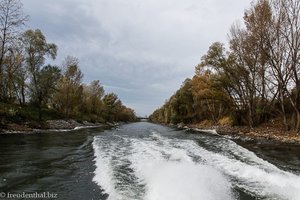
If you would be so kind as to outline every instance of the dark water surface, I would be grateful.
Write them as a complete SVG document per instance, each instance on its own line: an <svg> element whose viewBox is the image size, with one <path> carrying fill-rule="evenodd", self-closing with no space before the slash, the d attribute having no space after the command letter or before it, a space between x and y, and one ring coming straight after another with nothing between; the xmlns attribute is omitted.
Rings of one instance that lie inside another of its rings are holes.
<svg viewBox="0 0 300 200"><path fill-rule="evenodd" d="M261 199L300 199L300 146L294 145L283 145L264 141L234 140L214 134L207 134L190 131L174 129L145 122L126 124L126 125L107 130L99 129L88 129L65 132L47 133L31 135L0 135L0 194L14 193L15 194L41 192L57 193L58 199L72 199L76 200L93 199L129 200L133 199L152 200L192 200Z"/></svg>

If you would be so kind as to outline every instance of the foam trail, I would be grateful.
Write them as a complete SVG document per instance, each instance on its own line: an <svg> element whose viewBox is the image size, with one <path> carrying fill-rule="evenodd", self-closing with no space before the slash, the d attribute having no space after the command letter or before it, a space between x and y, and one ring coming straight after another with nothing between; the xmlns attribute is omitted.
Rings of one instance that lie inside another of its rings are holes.
<svg viewBox="0 0 300 200"><path fill-rule="evenodd" d="M194 162L186 150L173 147L172 142L165 139L159 135L153 133L152 137L160 140L144 140L132 139L133 154L131 156L130 160L132 161L136 174L146 186L145 200L183 200L181 199L192 200L204 199L211 200L219 200L234 199L229 180L217 170L209 166Z"/></svg>
<svg viewBox="0 0 300 200"><path fill-rule="evenodd" d="M109 195L109 199L132 199L155 200L182 200L180 199L193 200L203 199L212 200L219 200L234 199L232 194L231 185L228 179L217 170L205 165L199 163L195 163L186 150L173 147L170 141L166 140L158 134L154 133L150 138L143 139L119 137L114 137L114 142L110 142L102 137L95 137L93 143L94 150L96 156L95 160L96 168L95 175L93 180ZM119 183L115 175L115 171L116 165L120 165L126 161L131 163L129 169L133 171L131 176L138 178L134 187L130 185L123 184L124 187L117 187ZM128 152L123 154L118 153L121 149ZM131 194L136 192L140 191L139 195ZM117 159L119 162L112 162Z"/></svg>
<svg viewBox="0 0 300 200"><path fill-rule="evenodd" d="M102 149L100 145L99 146L100 140L100 138L94 138L93 145L94 150L95 154L95 163L96 167L95 174L93 181L100 185L101 187L105 192L106 193L110 195L108 199L114 199L118 200L122 198L122 197L115 188L115 182L113 178L113 172L111 164L110 157L113 153L107 148L103 147ZM104 148L106 149L106 155L101 152L105 149Z"/></svg>
<svg viewBox="0 0 300 200"><path fill-rule="evenodd" d="M143 137L130 137L125 135L105 136L98 136L94 137L93 145L95 153L95 161L96 167L95 176L93 180L109 195L109 199L116 200L131 199L154 200L179 200L183 199L188 200L208 199L206 200L231 199L236 199L238 198L234 188L238 188L258 198L284 200L282 199L300 200L300 177L296 175L282 170L270 163L260 158L250 151L223 137L207 138L200 138L205 145L212 147L207 149L198 145L195 141L187 139L166 138L156 131L150 131L150 135Z"/></svg>
<svg viewBox="0 0 300 200"><path fill-rule="evenodd" d="M201 156L207 164L213 166L229 176L236 181L236 185L247 190L255 196L265 197L275 199L283 199L300 200L300 177L294 174L278 169L277 167L258 157L252 152L245 149L231 141L223 142L223 148L227 148L237 156L239 156L243 160L238 160L231 157L216 153L211 152L199 146L193 141L186 140L178 142L178 146L186 150L195 155Z"/></svg>
<svg viewBox="0 0 300 200"><path fill-rule="evenodd" d="M117 200L130 199L132 200L139 199L143 193L143 186L138 183L130 167L130 161L126 158L130 153L130 147L128 143L129 140L118 135L114 135L109 138L98 136L99 137L94 137L93 146L95 154L95 163L96 167L95 174L93 181L97 183L104 191L105 193L109 195L108 200Z"/></svg>

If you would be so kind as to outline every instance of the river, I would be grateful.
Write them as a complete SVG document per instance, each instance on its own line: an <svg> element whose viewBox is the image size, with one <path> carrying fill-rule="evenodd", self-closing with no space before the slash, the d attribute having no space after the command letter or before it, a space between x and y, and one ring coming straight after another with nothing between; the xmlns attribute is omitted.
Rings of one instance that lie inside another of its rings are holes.
<svg viewBox="0 0 300 200"><path fill-rule="evenodd" d="M111 129L85 129L66 132L52 132L40 134L24 135L0 135L0 191L6 195L10 193L19 194L23 193L48 192L57 194L57 199L88 200L92 199L125 200L193 200L260 199L300 199L300 145L285 145L272 142L235 139L218 135L214 132L208 133L201 133L190 130L181 130L145 122L140 122L122 125Z"/></svg>

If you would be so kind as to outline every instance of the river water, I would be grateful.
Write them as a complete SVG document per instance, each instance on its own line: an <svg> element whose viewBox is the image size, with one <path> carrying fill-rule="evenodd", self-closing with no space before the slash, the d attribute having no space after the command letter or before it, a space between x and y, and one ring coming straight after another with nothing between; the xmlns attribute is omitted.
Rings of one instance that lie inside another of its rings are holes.
<svg viewBox="0 0 300 200"><path fill-rule="evenodd" d="M29 135L0 135L0 192L20 194L20 193L47 192L56 193L59 199L76 199L141 200L215 200L238 199L300 199L300 146L277 144L273 142L235 139L217 135L213 130L210 134L184 130L180 130L144 122L121 125L111 129L87 129L68 132L57 132Z"/></svg>

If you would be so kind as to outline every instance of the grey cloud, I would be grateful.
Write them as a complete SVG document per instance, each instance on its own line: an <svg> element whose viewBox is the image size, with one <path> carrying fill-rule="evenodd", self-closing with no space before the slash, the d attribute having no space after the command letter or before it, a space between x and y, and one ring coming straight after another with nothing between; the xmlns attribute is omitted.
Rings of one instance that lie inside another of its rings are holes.
<svg viewBox="0 0 300 200"><path fill-rule="evenodd" d="M73 55L80 59L81 68L85 75L84 79L86 83L94 79L99 79L107 91L117 93L125 104L135 109L138 114L142 115L149 114L164 102L181 84L184 79L193 75L195 66L200 62L200 58L207 50L210 44L215 41L226 41L226 35L232 23L237 19L241 19L245 8L250 4L251 0L226 0L222 1L216 0L129 0L45 0L41 1L35 0L23 0L25 12L31 16L30 27L39 28L43 31L49 41L56 43L59 47L59 55L55 63L60 64L66 55Z"/></svg>

